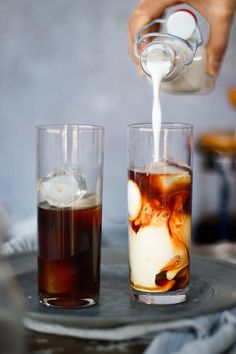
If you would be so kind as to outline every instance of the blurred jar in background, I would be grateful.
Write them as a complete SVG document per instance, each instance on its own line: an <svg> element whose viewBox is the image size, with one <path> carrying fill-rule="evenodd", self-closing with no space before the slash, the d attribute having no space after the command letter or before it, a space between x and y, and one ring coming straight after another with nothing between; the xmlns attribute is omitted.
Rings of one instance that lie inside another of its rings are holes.
<svg viewBox="0 0 236 354"><path fill-rule="evenodd" d="M223 241L236 242L236 131L219 131L207 132L200 135L197 142L197 150L201 157L200 175L201 181L199 185L198 192L200 196L200 216L197 222L194 235L195 243L200 244L209 244L218 243Z"/></svg>

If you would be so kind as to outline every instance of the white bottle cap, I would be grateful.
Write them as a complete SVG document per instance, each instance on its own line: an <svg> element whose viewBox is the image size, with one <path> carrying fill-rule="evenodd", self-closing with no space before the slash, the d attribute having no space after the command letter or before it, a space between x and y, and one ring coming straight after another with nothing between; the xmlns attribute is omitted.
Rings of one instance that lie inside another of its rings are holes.
<svg viewBox="0 0 236 354"><path fill-rule="evenodd" d="M185 40L191 38L195 30L197 25L195 16L191 11L183 9L184 10L179 10L170 15L167 20L167 29L169 34L177 36Z"/></svg>

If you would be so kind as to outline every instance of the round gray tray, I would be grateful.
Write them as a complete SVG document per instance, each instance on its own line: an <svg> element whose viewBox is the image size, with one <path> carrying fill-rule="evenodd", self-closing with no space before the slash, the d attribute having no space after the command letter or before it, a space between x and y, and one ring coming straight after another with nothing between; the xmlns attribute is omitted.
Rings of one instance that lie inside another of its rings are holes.
<svg viewBox="0 0 236 354"><path fill-rule="evenodd" d="M127 255L122 251L103 251L102 258L101 296L99 304L88 308L80 309L66 309L50 308L38 303L37 292L36 254L30 254L12 257L11 261L14 273L23 291L23 295L27 300L28 308L27 317L47 322L87 328L100 328L113 327L121 325L135 323L172 321L173 320L207 314L236 306L236 265L226 262L210 258L199 256L193 256L191 263L191 281L189 299L184 303L173 305L157 306L159 305L147 305L135 302L130 300L129 293Z"/></svg>

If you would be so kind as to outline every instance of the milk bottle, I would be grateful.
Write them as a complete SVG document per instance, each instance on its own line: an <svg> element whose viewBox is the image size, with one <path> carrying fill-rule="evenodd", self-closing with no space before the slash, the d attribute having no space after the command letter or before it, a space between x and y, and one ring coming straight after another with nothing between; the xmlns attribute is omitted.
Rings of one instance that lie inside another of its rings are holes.
<svg viewBox="0 0 236 354"><path fill-rule="evenodd" d="M195 93L203 93L211 91L214 86L214 79L207 76L205 72L206 52L203 42L201 33L195 15L188 10L183 10L179 10L173 13L166 19L157 19L145 26L136 34L135 49L135 54L140 61L141 66L148 77L153 77L148 67L149 61L154 57L165 58L170 64L168 72L162 79L161 90L171 93L182 93L186 94ZM154 25L160 25L160 32L147 32Z"/></svg>

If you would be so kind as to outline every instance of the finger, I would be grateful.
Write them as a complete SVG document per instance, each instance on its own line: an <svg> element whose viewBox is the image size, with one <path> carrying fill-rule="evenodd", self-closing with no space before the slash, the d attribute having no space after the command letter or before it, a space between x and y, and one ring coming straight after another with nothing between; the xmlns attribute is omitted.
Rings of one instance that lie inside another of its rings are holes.
<svg viewBox="0 0 236 354"><path fill-rule="evenodd" d="M233 17L233 11L230 11L230 9L219 9L213 13L213 8L210 18L208 18L210 27L209 41L207 47L207 73L211 76L215 76L218 74L224 54L228 43L228 39L232 21Z"/></svg>
<svg viewBox="0 0 236 354"><path fill-rule="evenodd" d="M178 3L178 0L161 0L157 1L149 0L142 0L134 10L128 21L129 43L129 49L131 57L138 66L140 64L134 54L134 47L135 33L141 29L145 25L152 21L153 19L160 18L167 7L171 6L176 3Z"/></svg>

